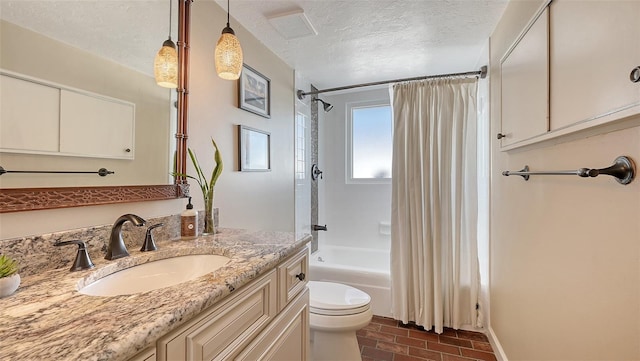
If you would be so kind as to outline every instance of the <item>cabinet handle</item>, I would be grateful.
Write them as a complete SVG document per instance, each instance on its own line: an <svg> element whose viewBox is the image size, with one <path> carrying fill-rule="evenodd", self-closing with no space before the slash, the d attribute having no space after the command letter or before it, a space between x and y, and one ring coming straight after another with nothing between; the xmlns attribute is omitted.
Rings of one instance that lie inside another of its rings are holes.
<svg viewBox="0 0 640 361"><path fill-rule="evenodd" d="M497 135L497 139L499 140L506 137L507 136L501 133L498 133Z"/></svg>
<svg viewBox="0 0 640 361"><path fill-rule="evenodd" d="M630 74L630 80L634 83L636 83L640 82L640 66L638 66L633 69L632 70Z"/></svg>
<svg viewBox="0 0 640 361"><path fill-rule="evenodd" d="M294 276L301 281L304 281L306 277L305 273L302 272L296 275Z"/></svg>

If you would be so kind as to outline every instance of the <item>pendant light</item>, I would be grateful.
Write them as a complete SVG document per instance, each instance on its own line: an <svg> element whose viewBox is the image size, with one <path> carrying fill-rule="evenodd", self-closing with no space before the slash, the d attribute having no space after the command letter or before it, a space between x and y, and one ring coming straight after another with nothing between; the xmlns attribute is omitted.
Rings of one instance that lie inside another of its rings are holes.
<svg viewBox="0 0 640 361"><path fill-rule="evenodd" d="M227 25L222 31L222 35L218 41L215 50L215 65L218 76L227 80L235 80L239 78L242 69L243 59L242 49L239 41L229 23L229 0L228 0L227 19Z"/></svg>
<svg viewBox="0 0 640 361"><path fill-rule="evenodd" d="M162 47L157 54L154 61L154 74L157 85L168 88L177 88L178 66L178 57L175 43L171 40L172 10L172 0L169 0L170 4L169 31L169 38L163 43Z"/></svg>

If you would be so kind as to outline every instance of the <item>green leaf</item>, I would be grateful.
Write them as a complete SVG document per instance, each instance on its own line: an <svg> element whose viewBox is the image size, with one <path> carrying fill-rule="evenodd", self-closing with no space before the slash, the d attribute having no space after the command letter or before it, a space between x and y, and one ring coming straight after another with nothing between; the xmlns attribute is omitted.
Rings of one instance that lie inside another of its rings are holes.
<svg viewBox="0 0 640 361"><path fill-rule="evenodd" d="M210 190L214 190L213 189L217 181L223 170L223 162L221 154L217 145L214 139L212 137L211 140L215 150L214 159L216 163L216 165L212 173L212 175L210 185Z"/></svg>
<svg viewBox="0 0 640 361"><path fill-rule="evenodd" d="M8 277L18 272L18 265L16 261L4 255L0 255L0 278Z"/></svg>
<svg viewBox="0 0 640 361"><path fill-rule="evenodd" d="M191 178L196 181L200 187L205 198L211 198L215 185L223 170L223 162L221 154L216 143L212 137L211 140L215 151L214 156L215 166L212 172L210 180L208 180L201 168L196 155L190 148L187 149L188 153L197 175L197 178L186 174L174 172L170 173L174 176Z"/></svg>
<svg viewBox="0 0 640 361"><path fill-rule="evenodd" d="M205 178L195 154L189 147L187 150L193 165L196 171L199 180L200 180L201 183L203 179L203 177L206 183L206 178Z"/></svg>

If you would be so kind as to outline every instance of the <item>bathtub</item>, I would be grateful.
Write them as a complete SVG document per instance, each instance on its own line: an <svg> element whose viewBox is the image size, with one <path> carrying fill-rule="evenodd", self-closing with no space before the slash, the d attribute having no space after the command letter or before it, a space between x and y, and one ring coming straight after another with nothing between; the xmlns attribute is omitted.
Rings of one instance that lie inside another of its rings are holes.
<svg viewBox="0 0 640 361"><path fill-rule="evenodd" d="M327 245L322 245L320 249L311 255L310 264L310 279L316 281L327 281L343 283L360 289L371 296L371 308L375 315L391 317L390 268L389 250L368 249Z"/></svg>

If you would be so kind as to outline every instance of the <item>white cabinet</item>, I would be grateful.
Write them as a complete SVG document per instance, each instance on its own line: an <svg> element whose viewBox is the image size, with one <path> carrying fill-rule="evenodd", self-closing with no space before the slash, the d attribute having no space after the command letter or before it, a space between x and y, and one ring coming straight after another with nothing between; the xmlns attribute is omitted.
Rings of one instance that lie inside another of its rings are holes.
<svg viewBox="0 0 640 361"><path fill-rule="evenodd" d="M0 78L0 149L17 152L27 151L58 152L59 116L59 89L23 80L2 74Z"/></svg>
<svg viewBox="0 0 640 361"><path fill-rule="evenodd" d="M630 80L631 73L640 63L640 1L615 0L601 1L547 0L516 42L501 59L501 129L499 135L502 150L509 150L592 128L640 114L640 82L635 83ZM593 135L600 131L592 130L582 134Z"/></svg>
<svg viewBox="0 0 640 361"><path fill-rule="evenodd" d="M163 361L198 360L307 360L309 339L309 293L307 288L306 271L308 267L308 247L285 260L274 269L248 284L175 330L160 338L156 343L154 360ZM139 354L135 360L147 360Z"/></svg>
<svg viewBox="0 0 640 361"><path fill-rule="evenodd" d="M501 60L501 118L502 122L501 133L504 137L500 145L504 147L544 134L548 131L549 88L548 83L549 76L548 57L548 8L544 10L523 33Z"/></svg>
<svg viewBox="0 0 640 361"><path fill-rule="evenodd" d="M60 104L60 152L64 153L105 158L133 158L133 149L134 135L133 122L135 111L133 104L112 99L75 92L62 89Z"/></svg>
<svg viewBox="0 0 640 361"><path fill-rule="evenodd" d="M551 43L550 62L552 71L551 82L551 131L558 130L583 122L589 122L591 126L640 112L640 83L631 83L630 76L632 69L640 65L640 1L587 1L557 0L550 4Z"/></svg>
<svg viewBox="0 0 640 361"><path fill-rule="evenodd" d="M40 154L119 159L134 159L135 105L132 103L80 90L11 72L0 71L0 151L10 153Z"/></svg>

